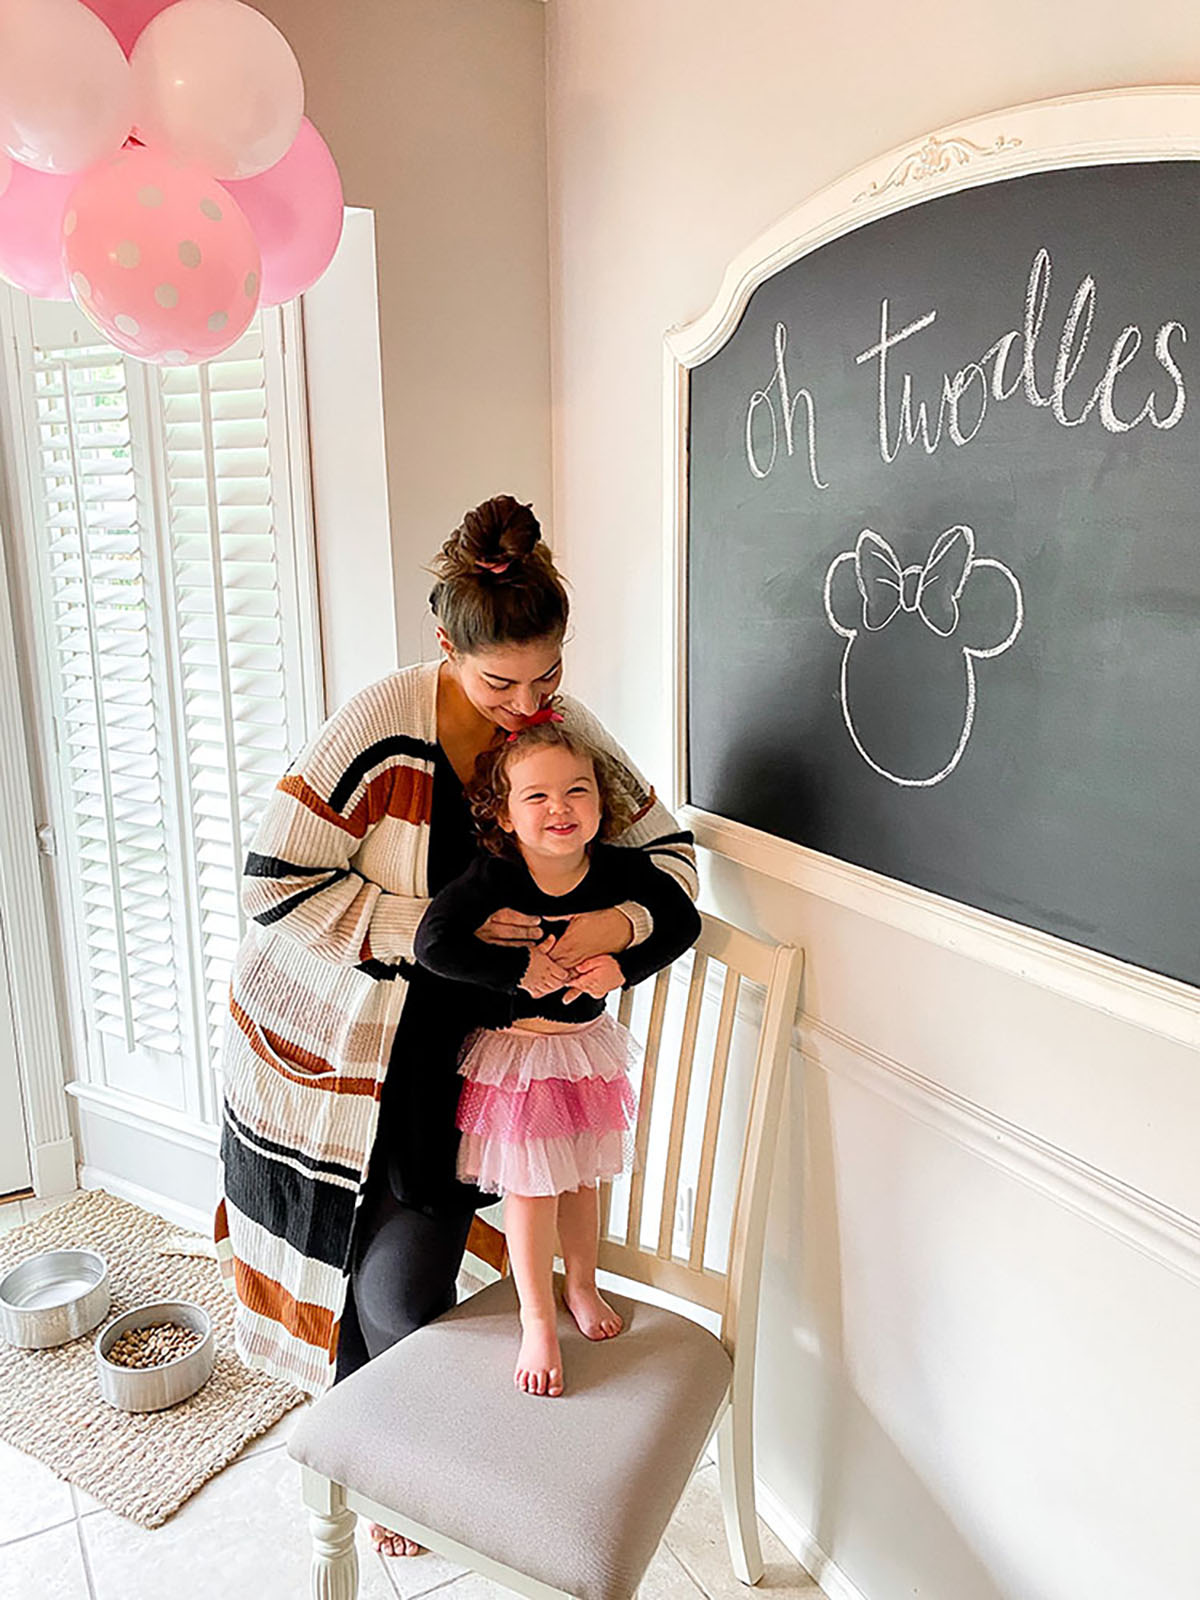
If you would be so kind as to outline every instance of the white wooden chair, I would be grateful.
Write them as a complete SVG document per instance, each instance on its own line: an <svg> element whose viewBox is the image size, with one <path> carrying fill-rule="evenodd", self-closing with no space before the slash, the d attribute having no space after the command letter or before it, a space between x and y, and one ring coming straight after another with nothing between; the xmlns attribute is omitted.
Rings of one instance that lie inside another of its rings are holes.
<svg viewBox="0 0 1200 1600"><path fill-rule="evenodd" d="M312 1600L355 1600L359 1591L354 1526L359 1513L533 1600L627 1600L635 1591L696 1465L716 1431L726 1534L736 1575L750 1585L763 1576L753 1489L752 1409L755 1342L769 1181L802 964L801 951L760 941L707 914L694 954L673 1074L662 1048L672 984L670 970L656 976L649 1008L632 1177L602 1192L600 1268L649 1289L656 1303L610 1295L627 1322L618 1339L590 1343L563 1312L560 1318L567 1394L554 1400L520 1394L510 1381L518 1337L515 1291L503 1278L384 1353L317 1401L293 1435L288 1450L299 1463L313 1537ZM728 1073L743 980L764 990L751 1077ZM740 1165L718 1160L719 1134L735 1100L745 1106ZM676 1216L686 1149L695 1198L690 1242L675 1254ZM731 1197L728 1242L714 1267L710 1220L717 1192ZM664 1295L718 1316L719 1336L661 1303ZM648 1167L663 1173L657 1230L646 1210ZM714 1027L704 1002L712 965L725 968ZM711 1069L696 1071L697 1040L712 1033ZM625 993L619 1015L628 1022L635 996Z"/></svg>

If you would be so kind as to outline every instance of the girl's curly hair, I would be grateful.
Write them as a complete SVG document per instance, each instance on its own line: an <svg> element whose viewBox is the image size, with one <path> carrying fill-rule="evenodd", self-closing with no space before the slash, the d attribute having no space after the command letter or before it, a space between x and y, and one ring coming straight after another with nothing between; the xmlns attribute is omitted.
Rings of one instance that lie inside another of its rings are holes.
<svg viewBox="0 0 1200 1600"><path fill-rule="evenodd" d="M596 838L607 843L623 833L636 816L637 801L624 768L608 754L560 722L547 721L521 730L515 737L483 752L477 759L474 776L467 791L480 842L495 855L520 856L514 838L500 826L500 816L506 813L511 786L508 775L512 762L538 748L558 747L592 763L601 802L601 824Z"/></svg>

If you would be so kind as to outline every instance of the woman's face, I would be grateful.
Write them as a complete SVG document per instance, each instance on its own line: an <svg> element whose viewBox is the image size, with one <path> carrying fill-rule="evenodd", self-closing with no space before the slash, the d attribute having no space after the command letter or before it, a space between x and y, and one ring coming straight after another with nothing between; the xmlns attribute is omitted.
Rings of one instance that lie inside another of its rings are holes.
<svg viewBox="0 0 1200 1600"><path fill-rule="evenodd" d="M469 655L447 653L466 697L480 714L507 732L518 731L528 718L549 701L562 678L562 639L553 637ZM444 638L439 629L439 642Z"/></svg>

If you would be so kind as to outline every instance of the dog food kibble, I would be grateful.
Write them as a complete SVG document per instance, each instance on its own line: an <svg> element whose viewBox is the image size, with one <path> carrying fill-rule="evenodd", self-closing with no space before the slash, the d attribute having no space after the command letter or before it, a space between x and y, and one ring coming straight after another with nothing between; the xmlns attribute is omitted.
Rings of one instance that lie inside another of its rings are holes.
<svg viewBox="0 0 1200 1600"><path fill-rule="evenodd" d="M159 1366L187 1354L201 1342L201 1335L196 1330L173 1323L165 1323L143 1328L128 1330L119 1337L107 1353L107 1360L116 1365L129 1368L143 1368Z"/></svg>

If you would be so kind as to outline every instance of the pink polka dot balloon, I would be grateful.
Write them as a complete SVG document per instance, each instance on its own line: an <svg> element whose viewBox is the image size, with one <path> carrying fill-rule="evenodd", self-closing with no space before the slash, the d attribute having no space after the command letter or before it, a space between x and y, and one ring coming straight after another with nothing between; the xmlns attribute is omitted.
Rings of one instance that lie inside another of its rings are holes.
<svg viewBox="0 0 1200 1600"><path fill-rule="evenodd" d="M167 365L197 364L224 352L244 333L260 301L261 255L250 225L237 203L207 172L147 147L129 146L113 159L90 170L70 196L63 222L63 259L72 295L83 311L114 345L140 360Z"/></svg>

